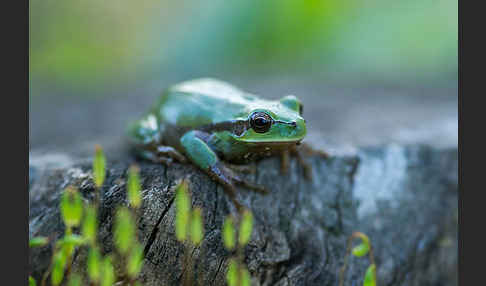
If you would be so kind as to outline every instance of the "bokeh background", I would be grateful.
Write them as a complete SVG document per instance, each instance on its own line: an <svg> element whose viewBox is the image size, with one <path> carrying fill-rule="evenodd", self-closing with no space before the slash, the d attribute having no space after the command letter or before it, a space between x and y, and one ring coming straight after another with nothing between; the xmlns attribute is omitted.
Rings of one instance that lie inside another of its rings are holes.
<svg viewBox="0 0 486 286"><path fill-rule="evenodd" d="M158 0L131 1L125 0L94 0L74 1L52 0L30 0L30 97L35 101L53 94L68 94L72 96L99 96L148 85L158 82L170 83L201 76L211 76L241 82L245 79L258 80L285 78L320 82L334 86L457 86L458 20L457 0L406 0L397 1L375 0L259 0L229 1L217 0L207 1L185 0L180 1Z"/></svg>
<svg viewBox="0 0 486 286"><path fill-rule="evenodd" d="M396 143L411 144L425 143L457 146L458 0L338 0L246 0L242 1L150 0L135 1L121 0L91 0L75 1L53 0L30 0L30 71L29 138L30 150L75 153L91 157L94 144L98 143L105 147L110 155L125 154L119 147L124 139L126 126L147 110L164 88L178 82L200 77L215 77L267 98L277 98L289 93L297 95L303 102L309 132L305 138L315 146L334 152L349 150L356 146Z"/></svg>

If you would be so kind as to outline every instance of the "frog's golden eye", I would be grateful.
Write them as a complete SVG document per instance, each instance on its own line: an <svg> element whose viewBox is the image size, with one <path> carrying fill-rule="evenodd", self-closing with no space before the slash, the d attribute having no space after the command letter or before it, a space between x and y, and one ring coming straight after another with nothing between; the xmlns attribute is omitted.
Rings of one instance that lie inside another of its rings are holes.
<svg viewBox="0 0 486 286"><path fill-rule="evenodd" d="M254 112L250 117L250 125L253 130L258 133L263 133L267 132L270 128L272 124L273 120L269 115L263 112Z"/></svg>

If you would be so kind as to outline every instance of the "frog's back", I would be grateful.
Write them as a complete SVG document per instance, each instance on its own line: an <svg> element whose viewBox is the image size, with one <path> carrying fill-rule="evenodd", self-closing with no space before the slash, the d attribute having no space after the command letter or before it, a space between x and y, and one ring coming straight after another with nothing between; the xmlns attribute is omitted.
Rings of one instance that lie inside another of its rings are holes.
<svg viewBox="0 0 486 286"><path fill-rule="evenodd" d="M227 83L213 79L208 78L189 81L178 84L166 90L162 95L159 102L154 108L153 112L157 115L160 124L182 127L195 127L208 124L232 120L248 113L248 103L259 100L254 96L246 93Z"/></svg>

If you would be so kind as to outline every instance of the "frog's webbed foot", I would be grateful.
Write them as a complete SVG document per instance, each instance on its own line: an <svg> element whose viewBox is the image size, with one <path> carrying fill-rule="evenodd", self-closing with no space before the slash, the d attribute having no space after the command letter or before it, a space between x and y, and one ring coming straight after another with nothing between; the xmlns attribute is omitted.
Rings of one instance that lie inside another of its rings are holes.
<svg viewBox="0 0 486 286"><path fill-rule="evenodd" d="M232 183L236 184L256 192L264 194L267 194L268 192L265 187L259 184L253 183L243 178L236 173L243 173L248 174L256 172L256 166L248 164L246 165L238 165L227 163L221 164L223 163L218 163L218 168L222 169L228 178L230 178Z"/></svg>
<svg viewBox="0 0 486 286"><path fill-rule="evenodd" d="M214 180L218 182L222 186L225 193L229 196L236 208L240 214L244 209L242 203L238 200L236 185L238 185L259 193L266 194L269 192L263 186L250 182L242 178L236 174L222 163L218 162L207 170L208 175Z"/></svg>
<svg viewBox="0 0 486 286"><path fill-rule="evenodd" d="M330 158L331 156L330 154L323 150L317 149L312 148L309 144L303 143L301 143L299 149L300 147L300 152L301 152L309 156L312 155L316 155L326 159Z"/></svg>
<svg viewBox="0 0 486 286"><path fill-rule="evenodd" d="M173 163L174 160L178 162L183 163L188 160L182 154L172 147L168 146L157 146L155 147L147 148L140 152L139 155L144 158L155 163L161 163L168 166Z"/></svg>
<svg viewBox="0 0 486 286"><path fill-rule="evenodd" d="M315 150L307 144L302 144L299 146L294 146L286 150L281 153L281 171L283 174L287 173L290 165L290 155L295 156L299 164L303 167L304 173L304 177L309 180L312 180L312 165L307 162L304 158L304 154L309 155L316 154L326 159L330 157L328 153L320 150Z"/></svg>
<svg viewBox="0 0 486 286"><path fill-rule="evenodd" d="M289 152L294 156L295 156L299 164L303 167L304 173L304 177L308 180L312 181L312 165L305 161L301 152L296 148L292 148Z"/></svg>
<svg viewBox="0 0 486 286"><path fill-rule="evenodd" d="M225 169L223 163L218 162L207 169L206 172L211 178L220 184L225 192L230 198L236 208L240 213L244 208L242 204L237 197L237 191L232 179L231 173L226 169Z"/></svg>

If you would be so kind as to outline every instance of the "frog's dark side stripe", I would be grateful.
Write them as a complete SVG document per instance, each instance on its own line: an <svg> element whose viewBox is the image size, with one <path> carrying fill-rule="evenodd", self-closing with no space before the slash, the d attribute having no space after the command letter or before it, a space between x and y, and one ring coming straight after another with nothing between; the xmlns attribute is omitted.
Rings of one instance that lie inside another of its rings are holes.
<svg viewBox="0 0 486 286"><path fill-rule="evenodd" d="M230 131L233 135L239 136L243 133L250 128L250 124L249 120L232 120L230 121L226 121L215 123L209 124L194 128L194 129L209 133L213 132ZM272 125L276 123L283 124L291 125L295 127L297 122L287 122L279 120L272 120Z"/></svg>
<svg viewBox="0 0 486 286"><path fill-rule="evenodd" d="M250 128L249 120L232 120L230 121L226 121L215 123L205 125L198 127L194 128L196 129L205 132L210 133L215 132L228 131L235 135L239 136L244 133L244 132Z"/></svg>

